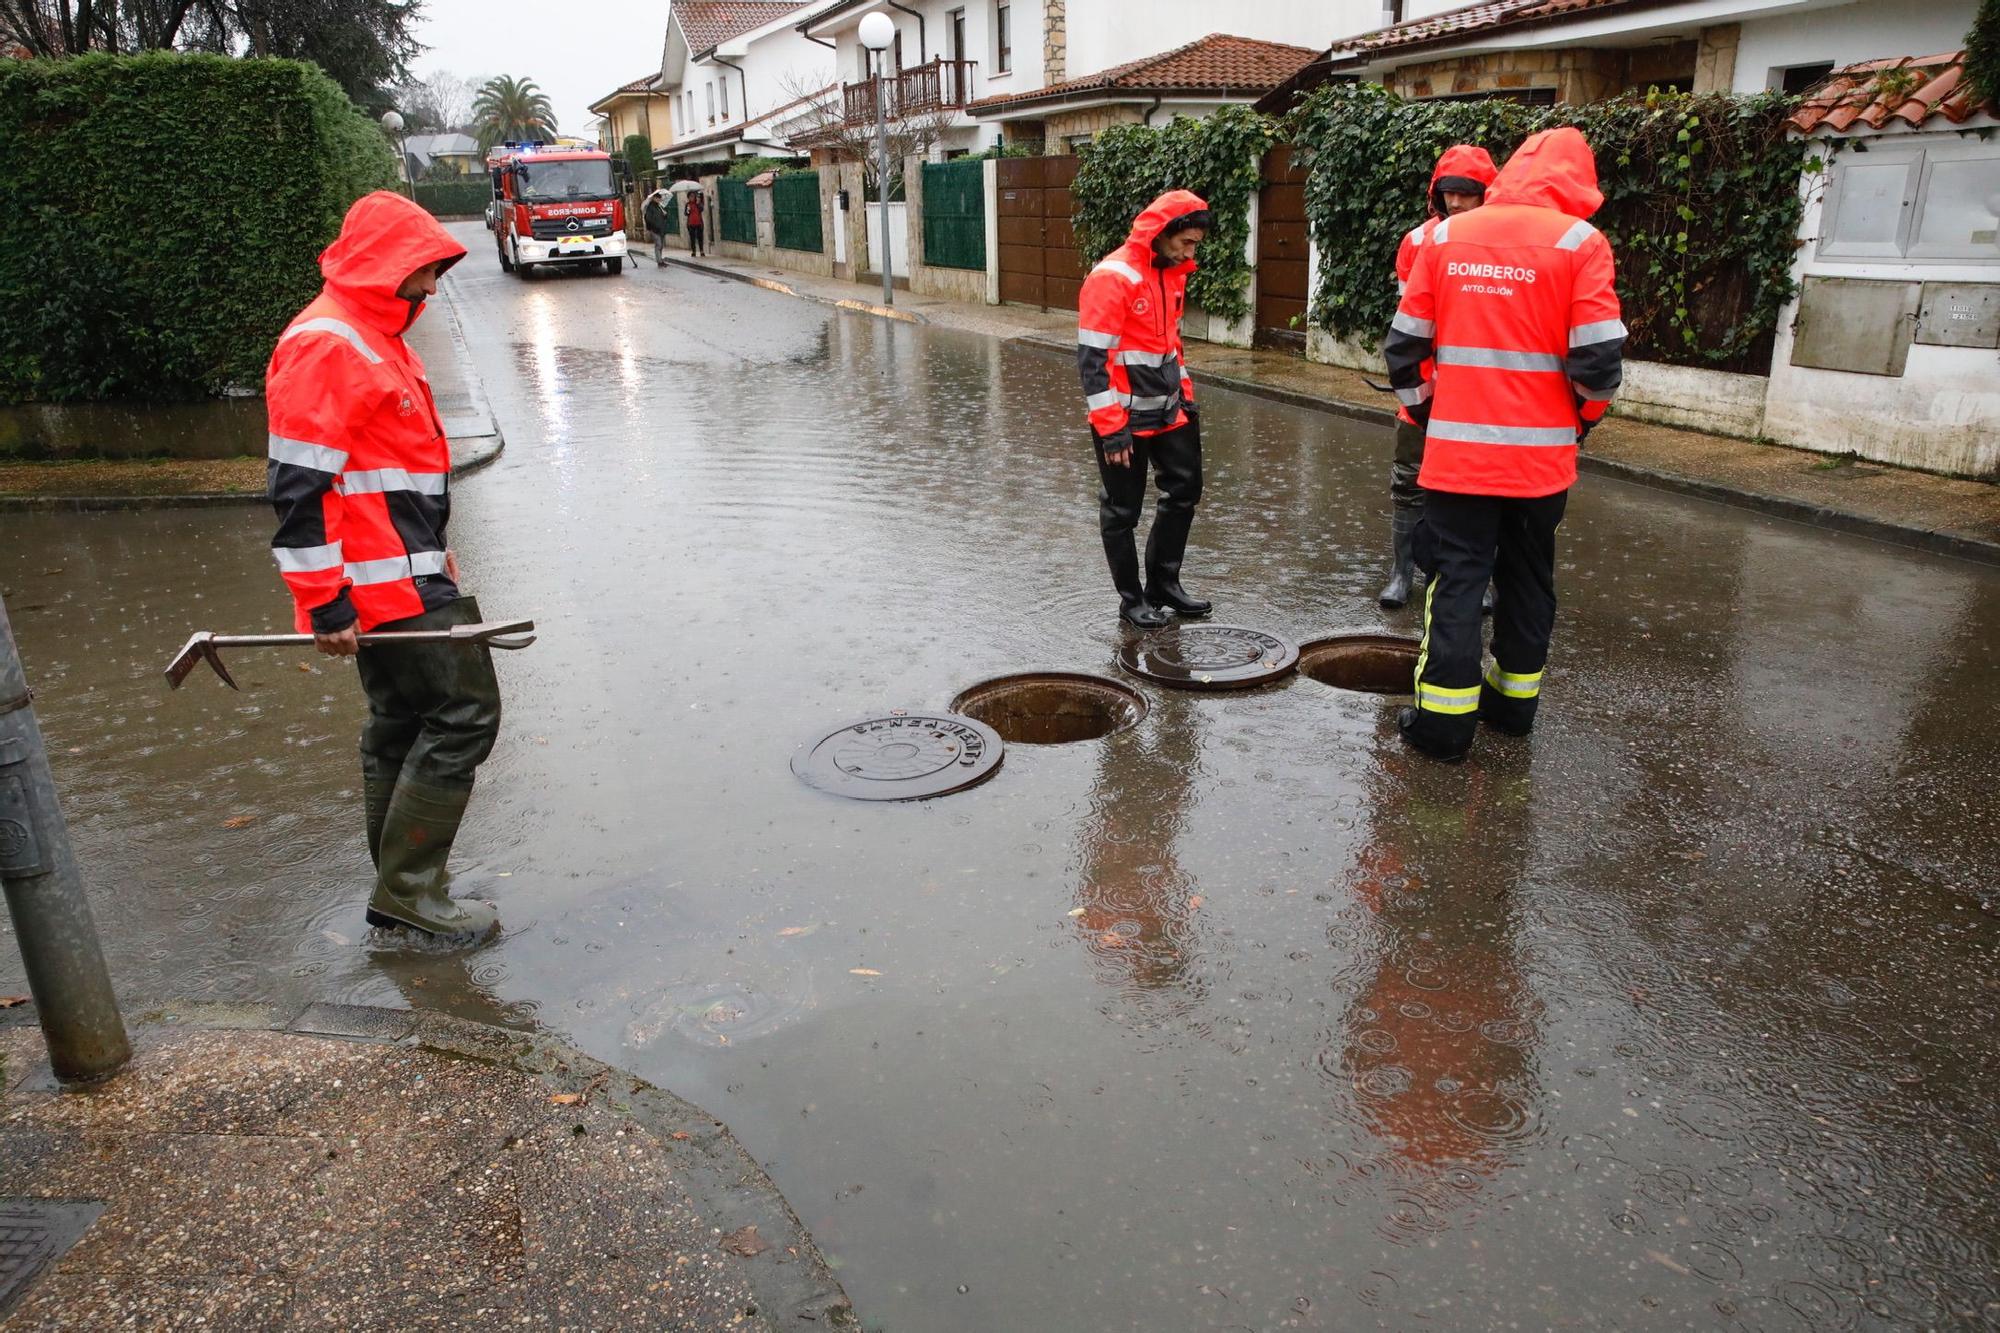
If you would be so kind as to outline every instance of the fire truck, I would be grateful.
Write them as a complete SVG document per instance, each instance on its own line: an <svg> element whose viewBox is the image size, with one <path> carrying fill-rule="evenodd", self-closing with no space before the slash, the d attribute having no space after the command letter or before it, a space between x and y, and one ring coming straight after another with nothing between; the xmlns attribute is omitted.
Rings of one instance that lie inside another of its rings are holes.
<svg viewBox="0 0 2000 1333"><path fill-rule="evenodd" d="M623 199L612 156L588 145L511 141L494 146L486 158L494 194L487 211L487 224L494 233L501 269L524 277L544 265L584 265L616 274L622 270L627 249Z"/></svg>

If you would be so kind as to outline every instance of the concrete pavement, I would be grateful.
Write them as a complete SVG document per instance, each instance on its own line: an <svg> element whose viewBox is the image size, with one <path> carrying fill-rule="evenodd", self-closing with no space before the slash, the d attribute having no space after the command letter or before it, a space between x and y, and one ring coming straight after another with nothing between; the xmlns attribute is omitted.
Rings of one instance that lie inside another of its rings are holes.
<svg viewBox="0 0 2000 1333"><path fill-rule="evenodd" d="M844 1294L784 1200L724 1127L696 1107L549 1039L434 1014L318 1003L292 1015L254 1004L175 1007L136 1029L134 1062L109 1082L80 1093L57 1091L28 1008L10 1010L0 1028L0 1201L18 1208L45 1200L98 1201L103 1211L7 1305L9 1270L0 1266L0 1328L16 1330L200 1325L207 1328L522 1327L565 1329L797 1329L853 1326Z"/></svg>

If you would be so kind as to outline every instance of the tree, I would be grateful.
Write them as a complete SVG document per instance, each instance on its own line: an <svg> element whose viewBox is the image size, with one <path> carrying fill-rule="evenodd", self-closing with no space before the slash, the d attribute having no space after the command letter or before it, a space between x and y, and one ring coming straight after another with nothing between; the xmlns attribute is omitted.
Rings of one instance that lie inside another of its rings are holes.
<svg viewBox="0 0 2000 1333"><path fill-rule="evenodd" d="M543 139L553 137L558 129L550 98L531 80L502 75L488 80L480 89L472 105L472 120L483 151L504 140Z"/></svg>
<svg viewBox="0 0 2000 1333"><path fill-rule="evenodd" d="M2000 102L2000 0L1983 0L1965 40L1966 70L1973 84L1988 101Z"/></svg>
<svg viewBox="0 0 2000 1333"><path fill-rule="evenodd" d="M387 105L386 86L407 75L407 62L424 48L413 36L424 0L0 0L0 40L13 39L36 56L60 58L93 52L130 53L151 50L196 50L226 55L278 56L316 63L356 101L375 111Z"/></svg>
<svg viewBox="0 0 2000 1333"><path fill-rule="evenodd" d="M802 125L787 136L791 148L831 150L839 161L858 161L863 165L865 190L879 199L877 136L871 101L868 115L850 119L842 86L811 88L808 81L790 75L781 83L788 95L803 104L786 122ZM928 159L950 130L960 123L959 111L949 107L905 107L897 105L899 79L892 74L881 81L891 114L886 124L892 198L899 188L905 159L914 156Z"/></svg>
<svg viewBox="0 0 2000 1333"><path fill-rule="evenodd" d="M404 116L409 132L457 132L465 130L471 123L471 106L480 82L462 77L446 70L437 70L420 79L406 81L392 91L394 107Z"/></svg>

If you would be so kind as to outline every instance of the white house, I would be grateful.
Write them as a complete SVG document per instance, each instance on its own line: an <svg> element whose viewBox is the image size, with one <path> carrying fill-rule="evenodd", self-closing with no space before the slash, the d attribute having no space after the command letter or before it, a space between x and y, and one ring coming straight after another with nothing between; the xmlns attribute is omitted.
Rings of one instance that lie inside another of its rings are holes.
<svg viewBox="0 0 2000 1333"><path fill-rule="evenodd" d="M1825 170L1809 176L1797 267L1800 295L1781 317L1761 432L1781 443L2000 481L2000 142L1995 107L1970 89L1956 50L1942 55L1878 60L1842 70L1790 118L1793 131L1805 135Z"/></svg>
<svg viewBox="0 0 2000 1333"><path fill-rule="evenodd" d="M857 120L873 119L873 65L857 34L862 17L881 11L896 24L896 39L884 65L890 84L885 111L950 112L938 151L945 155L990 147L998 140L1047 142L1053 150L1103 124L1140 119L1143 108L1170 115L1147 91L1105 96L1094 85L1132 62L1160 57L1222 31L1260 46L1303 47L1295 59L1253 52L1244 96L1216 97L1211 81L1201 84L1203 95L1183 109L1196 113L1228 101L1251 101L1275 80L1264 75L1275 63L1295 67L1336 36L1368 25L1379 13L1379 0L1262 0L1223 8L1205 0L851 0L833 0L815 7L799 31L831 46L848 116ZM1054 98L1027 108L1010 104L1071 83L1090 85L1070 100Z"/></svg>
<svg viewBox="0 0 2000 1333"><path fill-rule="evenodd" d="M655 161L662 166L724 161L737 156L784 155L792 152L784 133L796 123L801 105L833 83L833 53L797 32L797 24L812 8L786 0L674 0L670 7L657 89L668 97L674 114L672 142L655 145Z"/></svg>

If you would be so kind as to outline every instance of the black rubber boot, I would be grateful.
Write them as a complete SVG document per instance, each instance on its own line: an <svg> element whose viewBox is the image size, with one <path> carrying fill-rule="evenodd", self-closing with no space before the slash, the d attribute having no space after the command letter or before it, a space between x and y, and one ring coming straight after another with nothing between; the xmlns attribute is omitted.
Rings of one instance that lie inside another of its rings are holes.
<svg viewBox="0 0 2000 1333"><path fill-rule="evenodd" d="M1404 742L1428 758L1445 763L1459 763L1465 759L1469 748L1452 750L1444 749L1435 741L1425 736L1420 725L1420 714L1418 709L1406 706L1398 711L1398 729Z"/></svg>
<svg viewBox="0 0 2000 1333"><path fill-rule="evenodd" d="M1412 539L1419 511L1412 507L1397 505L1392 513L1392 570L1390 579L1378 595L1378 603L1386 609L1400 609L1408 603L1415 586L1416 570L1412 553Z"/></svg>
<svg viewBox="0 0 2000 1333"><path fill-rule="evenodd" d="M1121 619L1141 629L1156 629L1171 623L1173 616L1149 602L1141 586L1136 548L1128 533L1121 538L1105 535L1104 545L1114 584L1119 594Z"/></svg>
<svg viewBox="0 0 2000 1333"><path fill-rule="evenodd" d="M472 789L437 787L404 777L397 785L380 832L377 882L365 914L368 925L380 928L409 928L451 944L471 944L484 936L498 923L497 909L482 901L450 899L447 862Z"/></svg>
<svg viewBox="0 0 2000 1333"><path fill-rule="evenodd" d="M1191 409L1183 426L1149 440L1150 459L1161 494L1147 543L1145 598L1150 603L1184 617L1203 617L1213 612L1212 602L1189 595L1181 585L1180 575L1195 511L1201 498L1203 481L1199 418Z"/></svg>

